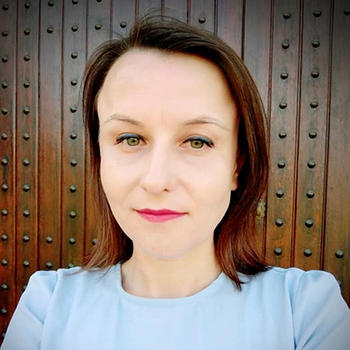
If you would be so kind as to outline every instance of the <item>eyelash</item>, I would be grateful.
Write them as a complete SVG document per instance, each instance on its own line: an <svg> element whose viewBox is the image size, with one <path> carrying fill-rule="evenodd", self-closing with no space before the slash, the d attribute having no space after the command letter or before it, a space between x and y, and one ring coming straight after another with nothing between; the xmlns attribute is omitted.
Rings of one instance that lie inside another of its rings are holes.
<svg viewBox="0 0 350 350"><path fill-rule="evenodd" d="M136 138L136 139L144 141L143 137L140 136L135 134L126 134L119 136L116 140L116 144L118 144L122 142L127 139L132 138ZM199 140L203 142L204 144L210 148L214 147L214 143L209 139L202 137L198 137L198 136L196 137L191 137L186 140L186 142L190 141ZM195 149L202 149L203 147L199 148L192 148ZM132 147L134 146L129 146Z"/></svg>

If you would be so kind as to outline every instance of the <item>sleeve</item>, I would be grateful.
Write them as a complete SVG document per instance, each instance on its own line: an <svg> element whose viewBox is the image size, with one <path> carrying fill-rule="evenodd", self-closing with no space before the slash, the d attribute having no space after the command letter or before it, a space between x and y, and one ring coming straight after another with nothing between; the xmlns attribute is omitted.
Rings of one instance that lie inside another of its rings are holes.
<svg viewBox="0 0 350 350"><path fill-rule="evenodd" d="M300 278L299 282L293 303L293 311L295 342L295 350L348 350L350 345L350 311L340 292L340 288L335 277L329 272L312 270L304 272Z"/></svg>
<svg viewBox="0 0 350 350"><path fill-rule="evenodd" d="M40 350L41 337L43 326L51 296L55 287L57 271L38 271L31 275L27 286L20 299L9 323L1 349L2 350L23 350L24 343L26 350Z"/></svg>

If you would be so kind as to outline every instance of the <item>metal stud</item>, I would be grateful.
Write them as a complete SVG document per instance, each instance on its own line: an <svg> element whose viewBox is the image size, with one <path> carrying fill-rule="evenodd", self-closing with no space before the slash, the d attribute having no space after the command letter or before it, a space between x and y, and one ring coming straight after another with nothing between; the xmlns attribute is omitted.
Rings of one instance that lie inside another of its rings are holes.
<svg viewBox="0 0 350 350"><path fill-rule="evenodd" d="M336 258L343 258L344 256L344 251L339 249L339 251L338 249L335 253Z"/></svg>
<svg viewBox="0 0 350 350"><path fill-rule="evenodd" d="M6 80L2 81L1 85L3 89L6 89L8 86L8 84Z"/></svg>
<svg viewBox="0 0 350 350"><path fill-rule="evenodd" d="M316 40L314 40L313 42L312 40L312 45L314 48L318 48L320 45L320 41Z"/></svg>
<svg viewBox="0 0 350 350"><path fill-rule="evenodd" d="M284 194L284 191L282 189L278 189L276 192L276 196L279 198L282 198Z"/></svg>
<svg viewBox="0 0 350 350"><path fill-rule="evenodd" d="M316 166L316 162L313 160L309 160L307 164L308 167L310 168L314 168Z"/></svg>
<svg viewBox="0 0 350 350"><path fill-rule="evenodd" d="M284 11L283 16L285 19L289 19L291 17L291 13L289 12L285 12Z"/></svg>
<svg viewBox="0 0 350 350"><path fill-rule="evenodd" d="M71 268L75 266L74 265L73 263L69 263L67 266L67 268Z"/></svg>
<svg viewBox="0 0 350 350"><path fill-rule="evenodd" d="M279 106L281 109L285 109L287 107L287 103L285 102L280 102Z"/></svg>
<svg viewBox="0 0 350 350"><path fill-rule="evenodd" d="M26 80L23 85L26 89L27 88L30 86L30 81L28 80Z"/></svg>
<svg viewBox="0 0 350 350"><path fill-rule="evenodd" d="M315 70L311 72L311 76L314 78L320 77L319 76L319 72Z"/></svg>
<svg viewBox="0 0 350 350"><path fill-rule="evenodd" d="M310 104L311 108L317 108L318 106L318 102L316 101L312 101Z"/></svg>
<svg viewBox="0 0 350 350"><path fill-rule="evenodd" d="M120 21L120 26L121 28L125 28L127 26L127 22L126 21L122 21L121 23Z"/></svg>
<svg viewBox="0 0 350 350"><path fill-rule="evenodd" d="M30 55L26 54L24 57L25 62L26 61L29 61L30 59Z"/></svg>
<svg viewBox="0 0 350 350"><path fill-rule="evenodd" d="M23 165L26 166L30 165L30 162L26 157L23 161Z"/></svg>
<svg viewBox="0 0 350 350"><path fill-rule="evenodd" d="M8 190L8 186L5 182L3 185L2 183L2 187L1 185L3 191L7 191Z"/></svg>
<svg viewBox="0 0 350 350"><path fill-rule="evenodd" d="M31 5L30 1L26 1L24 5L25 8L28 9L29 9Z"/></svg>
<svg viewBox="0 0 350 350"><path fill-rule="evenodd" d="M2 209L1 212L2 216L7 216L8 214L8 210L6 209Z"/></svg>
<svg viewBox="0 0 350 350"><path fill-rule="evenodd" d="M283 251L281 247L277 247L275 248L274 249L274 254L277 256L283 255L282 254Z"/></svg>
<svg viewBox="0 0 350 350"><path fill-rule="evenodd" d="M311 219L306 219L304 223L306 227L311 228L313 225L313 220Z"/></svg>
<svg viewBox="0 0 350 350"><path fill-rule="evenodd" d="M71 185L69 188L70 192L74 193L74 191L75 193L77 189L75 185Z"/></svg>
<svg viewBox="0 0 350 350"><path fill-rule="evenodd" d="M72 81L71 79L71 84L72 86L76 86L78 82L77 79L73 79Z"/></svg>
<svg viewBox="0 0 350 350"><path fill-rule="evenodd" d="M24 30L24 34L27 35L31 34L30 33L30 28L25 28Z"/></svg>
<svg viewBox="0 0 350 350"><path fill-rule="evenodd" d="M46 242L50 244L53 242L53 238L51 236L47 236L46 238Z"/></svg>
<svg viewBox="0 0 350 350"><path fill-rule="evenodd" d="M1 285L1 289L4 291L8 290L9 288L7 284L3 283Z"/></svg>
<svg viewBox="0 0 350 350"><path fill-rule="evenodd" d="M308 198L312 198L316 195L315 194L313 190L308 190L306 194L306 195Z"/></svg>
<svg viewBox="0 0 350 350"><path fill-rule="evenodd" d="M309 257L313 254L312 253L311 249L308 248L304 250L304 256Z"/></svg>
<svg viewBox="0 0 350 350"><path fill-rule="evenodd" d="M72 52L71 55L72 58L74 59L78 57L78 53L76 52Z"/></svg>
<svg viewBox="0 0 350 350"><path fill-rule="evenodd" d="M350 7L344 9L344 14L347 15L345 16L350 15Z"/></svg>
<svg viewBox="0 0 350 350"><path fill-rule="evenodd" d="M25 267L29 267L30 265L29 261L28 260L24 260L23 262L23 266Z"/></svg>
<svg viewBox="0 0 350 350"><path fill-rule="evenodd" d="M7 241L8 239L8 235L6 233L2 233L1 238L2 241Z"/></svg>
<svg viewBox="0 0 350 350"><path fill-rule="evenodd" d="M74 24L71 28L73 32L75 32L79 29L78 25Z"/></svg>
<svg viewBox="0 0 350 350"><path fill-rule="evenodd" d="M73 166L76 166L77 165L77 161L74 159L72 159L70 163L72 167Z"/></svg>
<svg viewBox="0 0 350 350"><path fill-rule="evenodd" d="M8 261L6 259L2 259L1 262L2 266L7 266L8 265Z"/></svg>
<svg viewBox="0 0 350 350"><path fill-rule="evenodd" d="M308 135L309 135L310 138L313 139L317 137L317 131L315 130L310 130Z"/></svg>
<svg viewBox="0 0 350 350"><path fill-rule="evenodd" d="M74 140L75 139L76 139L78 135L76 133L72 132L70 135L70 138Z"/></svg>
<svg viewBox="0 0 350 350"><path fill-rule="evenodd" d="M72 4L75 4L73 5L78 4L79 1L77 0L72 0Z"/></svg>
<svg viewBox="0 0 350 350"><path fill-rule="evenodd" d="M8 36L8 32L9 31L5 30L3 31L2 32L2 36L7 37Z"/></svg>
<svg viewBox="0 0 350 350"><path fill-rule="evenodd" d="M288 73L286 72L282 72L280 76L282 80L283 79L284 80L288 78Z"/></svg>
<svg viewBox="0 0 350 350"><path fill-rule="evenodd" d="M26 235L23 235L23 241L25 242L29 242L30 240L30 238L28 234L24 234Z"/></svg>
<svg viewBox="0 0 350 350"><path fill-rule="evenodd" d="M25 106L23 109L23 113L25 114L29 114L30 110L30 107L29 106Z"/></svg>
<svg viewBox="0 0 350 350"><path fill-rule="evenodd" d="M284 223L282 218L277 218L275 221L276 226L281 227L283 224Z"/></svg>
<svg viewBox="0 0 350 350"><path fill-rule="evenodd" d="M54 29L55 28L51 25L50 24L47 28L47 32L51 34L52 32L53 34Z"/></svg>
<svg viewBox="0 0 350 350"><path fill-rule="evenodd" d="M204 16L200 16L198 19L199 23L205 23L206 21L206 17Z"/></svg>
<svg viewBox="0 0 350 350"><path fill-rule="evenodd" d="M290 44L289 45L289 41L290 40L287 39L283 40L282 45L283 50L284 49L288 49Z"/></svg>
<svg viewBox="0 0 350 350"><path fill-rule="evenodd" d="M318 9L313 11L313 15L316 17L320 17L322 13L322 11Z"/></svg>
<svg viewBox="0 0 350 350"><path fill-rule="evenodd" d="M54 6L54 1L53 0L49 0L48 3L49 6Z"/></svg>
<svg viewBox="0 0 350 350"><path fill-rule="evenodd" d="M95 24L95 28L96 30L100 30L102 27L102 25L100 24Z"/></svg>
<svg viewBox="0 0 350 350"><path fill-rule="evenodd" d="M26 184L24 184L22 188L24 190L22 191L28 192L30 189L30 185Z"/></svg>
<svg viewBox="0 0 350 350"><path fill-rule="evenodd" d="M2 9L5 11L7 11L9 7L8 8L8 4L4 3L6 4L3 4Z"/></svg>
<svg viewBox="0 0 350 350"><path fill-rule="evenodd" d="M69 243L72 245L74 245L76 242L75 238L71 237L70 239L69 237Z"/></svg>
<svg viewBox="0 0 350 350"><path fill-rule="evenodd" d="M3 158L1 161L2 166L3 165L7 165L8 163L8 159L7 158Z"/></svg>
<svg viewBox="0 0 350 350"><path fill-rule="evenodd" d="M23 139L26 140L28 140L30 137L29 133L27 132L26 131L23 135Z"/></svg>
<svg viewBox="0 0 350 350"><path fill-rule="evenodd" d="M95 237L92 241L92 245L96 245L97 244L97 240Z"/></svg>
<svg viewBox="0 0 350 350"><path fill-rule="evenodd" d="M77 215L76 211L70 211L69 215L71 218L75 218Z"/></svg>
<svg viewBox="0 0 350 350"><path fill-rule="evenodd" d="M8 57L9 56L5 55L3 56L2 57L2 62L6 63L8 61Z"/></svg>
<svg viewBox="0 0 350 350"><path fill-rule="evenodd" d="M23 216L25 217L29 217L30 215L30 211L27 209L26 208L23 212Z"/></svg>
<svg viewBox="0 0 350 350"><path fill-rule="evenodd" d="M3 132L1 135L1 139L3 140L7 140L8 138L8 137L7 133Z"/></svg>
<svg viewBox="0 0 350 350"><path fill-rule="evenodd" d="M47 269L51 269L53 266L52 262L48 261L48 263L47 261L45 265Z"/></svg>
<svg viewBox="0 0 350 350"><path fill-rule="evenodd" d="M2 107L1 111L3 115L6 115L8 113L8 109L6 107Z"/></svg>
<svg viewBox="0 0 350 350"><path fill-rule="evenodd" d="M286 166L286 162L283 160L279 160L277 166L278 164L278 168L284 168Z"/></svg>
<svg viewBox="0 0 350 350"><path fill-rule="evenodd" d="M2 315L6 315L8 312L6 308L2 307L0 311Z"/></svg>
<svg viewBox="0 0 350 350"><path fill-rule="evenodd" d="M70 107L70 111L73 113L75 113L77 111L77 107L78 106L74 105Z"/></svg>
<svg viewBox="0 0 350 350"><path fill-rule="evenodd" d="M27 284L24 284L22 290L24 292L27 286Z"/></svg>
<svg viewBox="0 0 350 350"><path fill-rule="evenodd" d="M281 130L278 135L280 139L281 138L282 139L286 137L287 135L287 133L283 130Z"/></svg>

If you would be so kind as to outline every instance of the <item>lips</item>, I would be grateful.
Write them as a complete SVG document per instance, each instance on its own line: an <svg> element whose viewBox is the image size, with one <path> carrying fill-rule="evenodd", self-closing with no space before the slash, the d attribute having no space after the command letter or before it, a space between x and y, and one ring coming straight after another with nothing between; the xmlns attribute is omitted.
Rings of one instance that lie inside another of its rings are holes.
<svg viewBox="0 0 350 350"><path fill-rule="evenodd" d="M174 211L168 209L154 210L150 209L146 209L136 210L143 218L151 222L162 222L174 219L183 216L185 213Z"/></svg>
<svg viewBox="0 0 350 350"><path fill-rule="evenodd" d="M147 209L136 210L140 213L155 215L177 215L184 214L183 212L171 211L173 210L166 209L154 210L146 208Z"/></svg>

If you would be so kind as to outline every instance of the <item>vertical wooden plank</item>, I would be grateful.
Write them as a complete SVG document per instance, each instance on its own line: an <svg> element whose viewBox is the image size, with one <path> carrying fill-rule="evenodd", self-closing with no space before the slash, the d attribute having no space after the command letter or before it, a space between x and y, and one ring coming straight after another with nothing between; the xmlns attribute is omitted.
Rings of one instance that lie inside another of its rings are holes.
<svg viewBox="0 0 350 350"><path fill-rule="evenodd" d="M140 16L144 14L145 12L150 11L155 14L161 14L161 0L140 0L136 3L138 4L137 11L137 16Z"/></svg>
<svg viewBox="0 0 350 350"><path fill-rule="evenodd" d="M215 4L214 0L190 0L190 10L188 14L188 23L194 26L205 29L213 33L217 32L216 31L215 27L216 11Z"/></svg>
<svg viewBox="0 0 350 350"><path fill-rule="evenodd" d="M329 147L328 168L326 213L325 234L325 248L324 269L333 273L341 284L343 296L350 306L350 195L350 140L349 136L350 126L350 71L349 67L350 57L350 44L349 40L350 26L350 2L345 0L335 0L334 5L333 36L331 73L331 89Z"/></svg>
<svg viewBox="0 0 350 350"><path fill-rule="evenodd" d="M304 1L303 23L302 73L301 82L300 117L298 167L298 177L296 207L295 250L295 266L308 270L321 268L321 251L323 207L323 192L325 152L327 125L327 103L328 83L330 2L326 0Z"/></svg>
<svg viewBox="0 0 350 350"><path fill-rule="evenodd" d="M15 142L13 135L15 135L16 95L16 34L17 7L16 2L7 2L1 4L0 13L0 55L1 59L0 64L0 127L1 135L0 144L1 178L0 207L1 211L0 226L1 230L0 235L0 307L0 345L2 342L9 322L17 302L15 282L15 260L16 238L15 214L16 208L15 190L16 186L15 181L16 177Z"/></svg>
<svg viewBox="0 0 350 350"><path fill-rule="evenodd" d="M272 264L286 267L290 266L292 259L292 242L294 238L294 225L293 221L295 193L294 187L295 177L295 149L298 111L299 51L299 2L290 0L274 1L273 46L272 87L270 141L270 173L267 200L268 209L267 214L267 241L266 254L267 258Z"/></svg>
<svg viewBox="0 0 350 350"><path fill-rule="evenodd" d="M84 142L83 123L82 119L81 108L78 108L79 102L79 88L85 63L86 37L86 21L87 1L82 1L75 3L69 0L65 0L64 9L63 68L64 72L63 83L63 162L62 214L63 216L62 225L62 266L67 267L72 267L76 265L81 265L81 259L84 253Z"/></svg>
<svg viewBox="0 0 350 350"><path fill-rule="evenodd" d="M245 2L244 33L242 57L252 76L257 86L263 102L267 118L269 118L270 112L270 93L271 89L270 80L269 68L271 64L270 60L271 50L270 36L271 24L271 6L269 2L263 2L255 0L249 0ZM264 213L266 209L266 192L258 205L261 212L257 217L258 240L260 251L264 254L266 247L266 226Z"/></svg>
<svg viewBox="0 0 350 350"><path fill-rule="evenodd" d="M110 39L112 34L111 17L113 13L111 0L101 2L88 1L87 8L87 41L86 54L88 58L93 51L103 42ZM86 216L85 222L86 226L85 235L86 238L85 243L85 251L87 255L90 252L94 244L96 244L97 228L97 223L100 217L100 213L97 213L94 206L96 199L92 190L93 186L91 180L90 147L89 147L87 135L84 132L85 144L85 185L84 192L85 190Z"/></svg>
<svg viewBox="0 0 350 350"><path fill-rule="evenodd" d="M187 23L187 0L164 0L164 9L163 11L164 15L171 16L176 18L184 22L185 23Z"/></svg>
<svg viewBox="0 0 350 350"><path fill-rule="evenodd" d="M135 16L135 1L131 1L123 2L117 0L113 0L112 19L112 38L115 39L122 37L125 37L132 26L134 22Z"/></svg>
<svg viewBox="0 0 350 350"><path fill-rule="evenodd" d="M57 269L61 264L60 256L61 252L61 170L61 128L61 79L62 69L61 65L62 47L62 0L56 0L52 7L45 1L41 1L40 46L40 77L39 126L39 144L38 165L39 187L38 209L39 213L39 269Z"/></svg>
<svg viewBox="0 0 350 350"><path fill-rule="evenodd" d="M37 198L37 173L38 169L37 158L37 145L36 141L37 133L38 80L38 72L39 10L38 1L34 1L30 3L20 0L18 10L18 46L17 55L18 59L17 70L17 89L16 146L17 160L16 164L17 182L17 208L16 219L17 233L16 292L19 299L30 277L37 269L38 250L37 243L37 209L36 204Z"/></svg>
<svg viewBox="0 0 350 350"><path fill-rule="evenodd" d="M222 1L217 1L217 35L223 40L242 58L242 47L243 17L243 0L226 0Z"/></svg>

